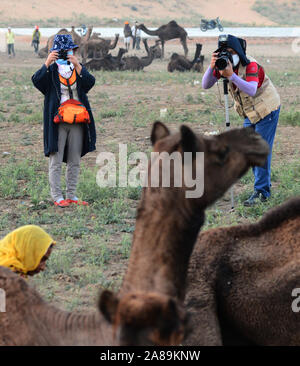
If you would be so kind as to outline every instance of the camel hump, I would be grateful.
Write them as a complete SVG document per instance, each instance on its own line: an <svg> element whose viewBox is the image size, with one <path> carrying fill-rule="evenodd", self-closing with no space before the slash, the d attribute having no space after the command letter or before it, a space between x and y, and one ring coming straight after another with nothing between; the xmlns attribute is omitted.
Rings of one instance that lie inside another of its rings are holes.
<svg viewBox="0 0 300 366"><path fill-rule="evenodd" d="M173 20L169 22L169 25L177 27L178 25L176 21L174 20Z"/></svg>
<svg viewBox="0 0 300 366"><path fill-rule="evenodd" d="M285 202L281 206L275 207L268 211L258 223L262 231L269 230L278 226L285 221L293 218L300 217L300 197L294 197Z"/></svg>
<svg viewBox="0 0 300 366"><path fill-rule="evenodd" d="M29 303L43 303L43 301L39 294L32 288L28 284L19 274L17 274L8 268L0 266L0 288L5 291L8 302L17 302L20 306L22 303L25 307Z"/></svg>

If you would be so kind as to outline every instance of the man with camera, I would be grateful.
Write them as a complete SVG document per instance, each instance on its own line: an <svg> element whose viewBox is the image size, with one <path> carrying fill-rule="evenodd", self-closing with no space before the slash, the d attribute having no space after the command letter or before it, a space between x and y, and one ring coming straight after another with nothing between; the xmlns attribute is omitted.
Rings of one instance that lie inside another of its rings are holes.
<svg viewBox="0 0 300 366"><path fill-rule="evenodd" d="M260 201L264 202L271 196L271 166L272 148L279 116L280 108L280 98L276 89L270 79L265 73L263 67L257 63L255 59L246 55L246 41L231 35L220 35L218 43L218 48L212 55L211 62L202 79L202 87L205 89L211 88L220 78L227 78L229 82L229 91L234 100L234 107L237 112L244 120L244 127L251 127L263 137L268 143L270 147L270 152L267 161L263 167L254 167L253 170L255 180L254 185L254 191L251 195L244 203L245 206L251 206Z"/></svg>

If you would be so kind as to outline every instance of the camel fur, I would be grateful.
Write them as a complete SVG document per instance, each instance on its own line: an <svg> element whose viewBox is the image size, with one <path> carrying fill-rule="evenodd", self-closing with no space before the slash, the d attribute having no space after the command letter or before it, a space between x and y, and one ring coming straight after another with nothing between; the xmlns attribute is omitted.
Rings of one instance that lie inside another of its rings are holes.
<svg viewBox="0 0 300 366"><path fill-rule="evenodd" d="M200 234L189 266L186 305L192 317L194 326L193 331L185 342L186 345L210 346L215 345L242 345L285 346L300 345L300 314L292 311L293 290L300 287L300 196L289 200L280 206L272 209L264 215L262 219L255 223L212 229Z"/></svg>
<svg viewBox="0 0 300 366"><path fill-rule="evenodd" d="M187 71L193 70L194 71L200 72L200 70L203 70L203 66L204 56L200 55L202 48L202 44L197 43L199 44L196 44L196 49L194 58L192 61L188 60L185 56L180 55L176 53L173 53L167 68L169 72L178 71L182 72Z"/></svg>
<svg viewBox="0 0 300 366"><path fill-rule="evenodd" d="M86 41L82 43L82 45L80 49L80 51L82 58L82 62L85 63L88 57L89 58L94 58L92 59L102 58L106 56L109 52L111 50L115 48L118 42L119 38L119 34L115 34L115 38L113 43L112 40L99 37L92 37Z"/></svg>
<svg viewBox="0 0 300 366"><path fill-rule="evenodd" d="M89 70L95 70L112 71L119 70L124 64L123 60L122 59L123 55L128 51L124 48L120 48L117 56L113 56L110 54L106 55L106 56L99 59L92 59L88 61L85 65Z"/></svg>
<svg viewBox="0 0 300 366"><path fill-rule="evenodd" d="M149 53L146 57L142 57L140 58L136 56L131 56L123 57L122 61L123 63L120 69L120 70L124 71L128 70L133 71L140 71L151 64L154 58L154 50L150 48Z"/></svg>
<svg viewBox="0 0 300 366"><path fill-rule="evenodd" d="M150 49L153 53L154 57L154 59L160 59L162 54L162 51L160 45L161 41L160 40L156 40L154 45L150 46L149 48L148 43L148 42L146 38L143 39L144 46L148 56L150 55Z"/></svg>

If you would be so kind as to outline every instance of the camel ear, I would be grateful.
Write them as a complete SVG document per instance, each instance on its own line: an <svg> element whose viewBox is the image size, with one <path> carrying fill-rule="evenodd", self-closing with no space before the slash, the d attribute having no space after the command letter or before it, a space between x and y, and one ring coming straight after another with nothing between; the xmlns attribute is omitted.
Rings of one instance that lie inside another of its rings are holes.
<svg viewBox="0 0 300 366"><path fill-rule="evenodd" d="M152 131L151 134L151 141L153 146L158 140L159 140L171 134L169 130L163 123L159 121L155 121L153 125Z"/></svg>
<svg viewBox="0 0 300 366"><path fill-rule="evenodd" d="M116 295L112 292L108 290L104 290L101 294L99 301L99 308L102 313L107 321L110 323L114 323L115 317L117 310L119 302L119 300Z"/></svg>
<svg viewBox="0 0 300 366"><path fill-rule="evenodd" d="M183 152L192 152L193 158L196 156L195 152L200 151L204 151L203 148L204 147L195 134L190 128L184 125L182 125L180 129L181 135L181 140L180 142Z"/></svg>
<svg viewBox="0 0 300 366"><path fill-rule="evenodd" d="M185 318L180 320L179 315L176 304L174 300L170 299L165 309L163 310L158 318L157 327L159 331L158 339L157 340L157 344L173 345L181 343L182 339L184 338L185 328L187 322Z"/></svg>

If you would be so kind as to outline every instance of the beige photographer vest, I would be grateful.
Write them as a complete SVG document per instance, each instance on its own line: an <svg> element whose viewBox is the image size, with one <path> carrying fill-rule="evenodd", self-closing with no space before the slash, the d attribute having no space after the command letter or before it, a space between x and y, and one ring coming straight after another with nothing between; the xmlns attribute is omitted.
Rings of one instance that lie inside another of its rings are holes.
<svg viewBox="0 0 300 366"><path fill-rule="evenodd" d="M258 89L254 97L252 97L237 88L234 91L233 84L230 80L229 85L229 90L234 100L234 107L240 116L244 117L249 119L251 123L256 123L265 117L280 106L280 98L278 93L276 89L271 81L266 74L264 80L262 84ZM238 76L245 80L246 80L246 66L242 66L240 63L239 68L239 72ZM246 56L252 62L257 62L254 58Z"/></svg>

